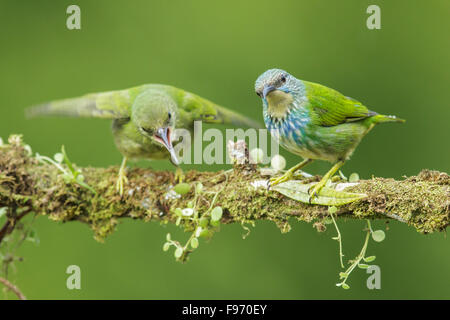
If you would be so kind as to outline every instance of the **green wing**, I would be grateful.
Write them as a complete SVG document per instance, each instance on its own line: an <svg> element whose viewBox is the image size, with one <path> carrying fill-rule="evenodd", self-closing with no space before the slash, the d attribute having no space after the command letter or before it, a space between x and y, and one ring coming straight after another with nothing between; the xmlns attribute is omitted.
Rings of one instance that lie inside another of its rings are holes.
<svg viewBox="0 0 450 320"><path fill-rule="evenodd" d="M147 90L154 90L162 92L169 95L176 102L178 106L180 127L191 128L195 120L200 120L209 123L218 123L233 124L237 126L263 128L258 122L237 113L215 104L208 100L196 95L178 88L166 85L156 84L146 84L129 89L89 94L80 97L60 100L50 102L28 108L26 112L29 117L48 115L79 117L92 117L110 119L130 118L131 112L131 108L136 97L143 92Z"/></svg>
<svg viewBox="0 0 450 320"><path fill-rule="evenodd" d="M335 126L343 123L356 121L376 115L376 113L369 110L362 104L356 100L345 96L333 89L314 83L303 81L306 88L306 92L309 103L309 107L312 111L312 118L315 124L322 126Z"/></svg>
<svg viewBox="0 0 450 320"><path fill-rule="evenodd" d="M252 119L230 110L192 93L176 88L171 87L166 90L171 91L171 94L179 106L179 119L182 123L182 127L192 127L194 120L200 120L206 123L211 123L232 124L236 126L260 128L264 126Z"/></svg>

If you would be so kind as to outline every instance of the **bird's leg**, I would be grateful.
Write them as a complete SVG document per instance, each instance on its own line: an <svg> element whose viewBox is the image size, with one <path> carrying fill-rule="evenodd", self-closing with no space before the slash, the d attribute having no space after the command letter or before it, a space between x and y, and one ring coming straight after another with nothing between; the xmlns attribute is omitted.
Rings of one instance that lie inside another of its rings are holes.
<svg viewBox="0 0 450 320"><path fill-rule="evenodd" d="M175 173L175 178L174 176L175 182L176 183L182 183L184 181L185 177L183 170L179 167L177 167Z"/></svg>
<svg viewBox="0 0 450 320"><path fill-rule="evenodd" d="M116 185L116 188L120 195L121 196L123 195L124 187L124 185L128 183L128 179L127 179L125 170L126 170L127 157L123 157L123 160L120 168Z"/></svg>
<svg viewBox="0 0 450 320"><path fill-rule="evenodd" d="M270 186L273 186L278 184L292 179L294 173L305 166L313 161L312 159L306 159L304 160L288 170L285 174L277 178L271 178L270 181Z"/></svg>
<svg viewBox="0 0 450 320"><path fill-rule="evenodd" d="M344 160L340 160L335 164L333 166L322 178L318 183L314 185L310 192L310 204L314 197L318 196L318 195L322 188L326 185L327 181L331 179L336 172L343 166L345 162Z"/></svg>

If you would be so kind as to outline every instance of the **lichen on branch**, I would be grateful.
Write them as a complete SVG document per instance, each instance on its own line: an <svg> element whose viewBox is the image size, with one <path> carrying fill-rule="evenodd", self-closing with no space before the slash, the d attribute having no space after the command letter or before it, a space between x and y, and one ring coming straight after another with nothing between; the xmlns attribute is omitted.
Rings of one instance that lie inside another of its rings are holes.
<svg viewBox="0 0 450 320"><path fill-rule="evenodd" d="M253 223L259 220L271 220L284 232L290 231L290 219L312 223L320 230L324 225L324 220L329 214L326 206L304 204L288 198L273 190L268 190L261 182L267 180L267 176L263 176L257 166L248 163L236 164L229 171L209 172L190 171L185 173L185 182L192 186L188 192L181 196L173 191L175 180L173 173L140 168L128 170L129 183L123 196L119 196L115 189L118 168L77 168L83 176L83 182L95 190L95 193L77 182L65 179L58 168L50 163L43 163L33 156L30 147L25 145L19 136L11 136L7 144L0 145L0 208L7 207L7 222L0 231L0 241L6 233L11 232L16 220L27 213L32 212L38 215L47 215L52 220L62 222L77 221L86 223L93 229L96 239L101 240L113 231L120 218L131 218L146 221L155 220L164 223L175 223L177 219L175 208L186 208L188 203L193 200L195 185L200 182L205 190L197 203L197 210L201 212L208 209L214 195L218 194L214 202L223 209L222 223ZM448 174L436 171L424 170L417 175L400 180L385 178L374 178L367 180L360 180L357 184L346 189L346 191L367 194L366 198L338 207L337 217L346 217L360 219L395 219L411 226L421 233L428 233L445 230L449 224L450 192L450 178ZM192 229L187 220L183 222L187 230ZM312 177L309 182L317 180L320 177Z"/></svg>

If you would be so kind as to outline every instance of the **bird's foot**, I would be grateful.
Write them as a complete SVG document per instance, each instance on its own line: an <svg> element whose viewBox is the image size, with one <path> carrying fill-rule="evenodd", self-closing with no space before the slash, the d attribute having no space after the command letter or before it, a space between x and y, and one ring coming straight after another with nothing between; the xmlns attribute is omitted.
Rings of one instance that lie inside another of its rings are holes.
<svg viewBox="0 0 450 320"><path fill-rule="evenodd" d="M292 179L299 180L303 180L313 178L314 176L301 170L299 170L292 174Z"/></svg>
<svg viewBox="0 0 450 320"><path fill-rule="evenodd" d="M120 169L119 174L116 184L116 189L120 196L123 196L124 188L125 185L128 184L128 180L126 176L125 170L121 170Z"/></svg>
<svg viewBox="0 0 450 320"><path fill-rule="evenodd" d="M310 189L309 194L309 203L311 204L313 200L313 199L317 198L320 192L326 184L327 181L326 180L322 180L316 184Z"/></svg>
<svg viewBox="0 0 450 320"><path fill-rule="evenodd" d="M175 178L175 183L182 183L184 181L185 177L183 170L179 167L177 167L175 173L174 180Z"/></svg>
<svg viewBox="0 0 450 320"><path fill-rule="evenodd" d="M269 188L276 185L286 181L294 179L294 173L301 173L303 177L307 177L309 175L299 170L312 161L311 159L306 159L301 162L287 171L286 170L285 174L277 178L271 178L269 184Z"/></svg>
<svg viewBox="0 0 450 320"><path fill-rule="evenodd" d="M347 180L342 179L344 178L339 175L336 175L331 178L331 182L335 183L336 182L343 182Z"/></svg>
<svg viewBox="0 0 450 320"><path fill-rule="evenodd" d="M286 173L279 177L275 178L275 177L270 179L269 186L272 187L276 185L293 179L293 172L288 170Z"/></svg>

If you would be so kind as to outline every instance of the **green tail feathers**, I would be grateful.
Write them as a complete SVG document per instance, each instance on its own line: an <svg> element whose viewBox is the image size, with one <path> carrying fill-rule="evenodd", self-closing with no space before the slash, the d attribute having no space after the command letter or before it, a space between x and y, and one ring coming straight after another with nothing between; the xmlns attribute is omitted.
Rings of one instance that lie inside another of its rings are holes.
<svg viewBox="0 0 450 320"><path fill-rule="evenodd" d="M372 123L376 124L380 123L391 122L396 122L403 123L407 121L405 120L392 115L384 115L378 114L370 118Z"/></svg>
<svg viewBox="0 0 450 320"><path fill-rule="evenodd" d="M64 99L50 102L30 107L25 111L27 117L48 116L90 117L104 118L109 119L128 117L128 112L129 96L127 92L123 90L121 91L116 91L97 93L88 94L80 97Z"/></svg>
<svg viewBox="0 0 450 320"><path fill-rule="evenodd" d="M86 117L90 117L92 113L96 108L96 104L95 100L82 97L74 98L55 101L33 106L27 109L26 110L26 117L34 117L50 115L61 116Z"/></svg>
<svg viewBox="0 0 450 320"><path fill-rule="evenodd" d="M264 126L252 119L235 112L220 106L216 105L214 105L214 107L217 111L221 120L222 123L231 124L238 127L260 128L264 128Z"/></svg>

